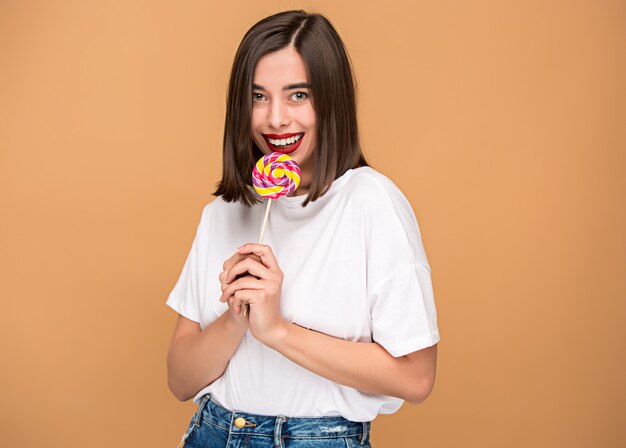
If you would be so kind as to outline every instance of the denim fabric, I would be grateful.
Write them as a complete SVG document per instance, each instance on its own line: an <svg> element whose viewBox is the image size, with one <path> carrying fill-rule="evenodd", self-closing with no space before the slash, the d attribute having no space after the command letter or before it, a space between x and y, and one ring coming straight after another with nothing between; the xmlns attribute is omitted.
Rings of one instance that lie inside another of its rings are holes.
<svg viewBox="0 0 626 448"><path fill-rule="evenodd" d="M212 401L210 393L203 396L183 438L185 448L372 448L369 439L371 422L352 422L340 416L308 417L267 416L242 412L232 412ZM239 428L234 424L239 417L245 419L245 426Z"/></svg>

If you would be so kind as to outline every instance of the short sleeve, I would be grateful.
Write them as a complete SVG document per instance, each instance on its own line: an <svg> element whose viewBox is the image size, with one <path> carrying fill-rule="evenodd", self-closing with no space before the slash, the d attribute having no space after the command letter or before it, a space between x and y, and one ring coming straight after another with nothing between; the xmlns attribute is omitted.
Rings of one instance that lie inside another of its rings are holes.
<svg viewBox="0 0 626 448"><path fill-rule="evenodd" d="M371 311L372 319L372 339L381 345L395 358L433 345L440 341L430 270L427 266L413 263L400 268L374 293L374 305Z"/></svg>
<svg viewBox="0 0 626 448"><path fill-rule="evenodd" d="M430 265L428 261L417 219L411 205L406 197L392 181L385 176L374 176L375 182L370 182L362 190L368 199L365 203L364 218L367 249L367 279L368 300L371 318L372 339L381 345L395 358L435 344L439 341L439 336Z"/></svg>
<svg viewBox="0 0 626 448"><path fill-rule="evenodd" d="M203 271L203 264L206 264L206 258L203 253L205 251L206 241L207 207L205 207L189 252L178 279L174 287L169 294L166 304L180 314L187 318L196 322L200 323L201 309L200 308L201 299L200 295L202 290L199 273Z"/></svg>

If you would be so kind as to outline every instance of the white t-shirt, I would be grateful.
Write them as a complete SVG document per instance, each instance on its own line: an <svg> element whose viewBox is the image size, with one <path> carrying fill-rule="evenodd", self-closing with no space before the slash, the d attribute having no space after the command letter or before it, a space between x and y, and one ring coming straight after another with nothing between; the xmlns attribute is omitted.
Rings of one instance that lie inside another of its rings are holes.
<svg viewBox="0 0 626 448"><path fill-rule="evenodd" d="M271 207L263 243L271 247L284 274L280 308L282 316L290 322L348 341L377 342L396 358L438 343L439 336L430 270L417 221L408 200L391 180L371 167L360 167L349 170L333 182L326 194L302 208L306 195L279 198ZM340 415L351 421L371 421L379 414L395 413L404 404L401 398L368 393L336 383L305 369L276 351L260 343L248 330L222 376L196 394L193 400L196 405L208 391L217 403L230 410L267 415L308 416L327 416ZM228 304L219 302L221 291L219 276L225 260L231 257L242 243L257 243L267 201L248 207L239 203L228 203L218 197L204 207L196 235L178 281L165 303L186 318L199 322L202 330L228 310Z"/></svg>

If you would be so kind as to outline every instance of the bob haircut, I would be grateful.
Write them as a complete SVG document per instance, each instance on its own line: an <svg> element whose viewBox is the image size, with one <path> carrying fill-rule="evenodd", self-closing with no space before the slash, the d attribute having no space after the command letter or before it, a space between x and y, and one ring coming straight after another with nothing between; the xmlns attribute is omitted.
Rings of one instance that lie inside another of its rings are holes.
<svg viewBox="0 0 626 448"><path fill-rule="evenodd" d="M301 10L292 10L275 14L261 20L248 30L238 48L234 60L229 81L223 143L223 176L213 196L221 196L225 202L239 201L248 206L261 202L261 197L252 186L252 170L255 164L264 154L253 140L251 135L253 74L257 63L262 56L292 46L303 59L311 88L312 102L316 117L317 144L313 151L314 173L307 197L302 206L316 200L328 191L333 181L350 169L369 165L365 159L359 141L355 93L355 82L348 54L340 37L328 19L322 15Z"/></svg>

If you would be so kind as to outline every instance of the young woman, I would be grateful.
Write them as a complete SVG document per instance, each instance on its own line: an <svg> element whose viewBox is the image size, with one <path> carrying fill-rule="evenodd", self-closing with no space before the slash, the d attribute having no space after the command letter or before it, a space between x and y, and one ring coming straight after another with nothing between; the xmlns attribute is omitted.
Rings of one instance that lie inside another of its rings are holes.
<svg viewBox="0 0 626 448"><path fill-rule="evenodd" d="M261 20L246 33L236 54L229 84L224 140L223 175L213 201L204 207L192 246L179 278L166 303L180 314L168 355L168 383L178 400L192 399L199 406L182 438L186 447L269 447L297 448L370 447L370 422L379 414L395 413L405 400L418 404L428 396L434 383L439 335L429 267L415 215L407 199L391 180L368 165L359 144L352 70L342 40L325 16L289 10ZM251 172L257 159L276 150L290 155L301 167L301 184L293 194L279 198L270 210L264 244L256 244L267 200L258 196L252 187ZM245 316L241 311L244 303L250 308Z"/></svg>

